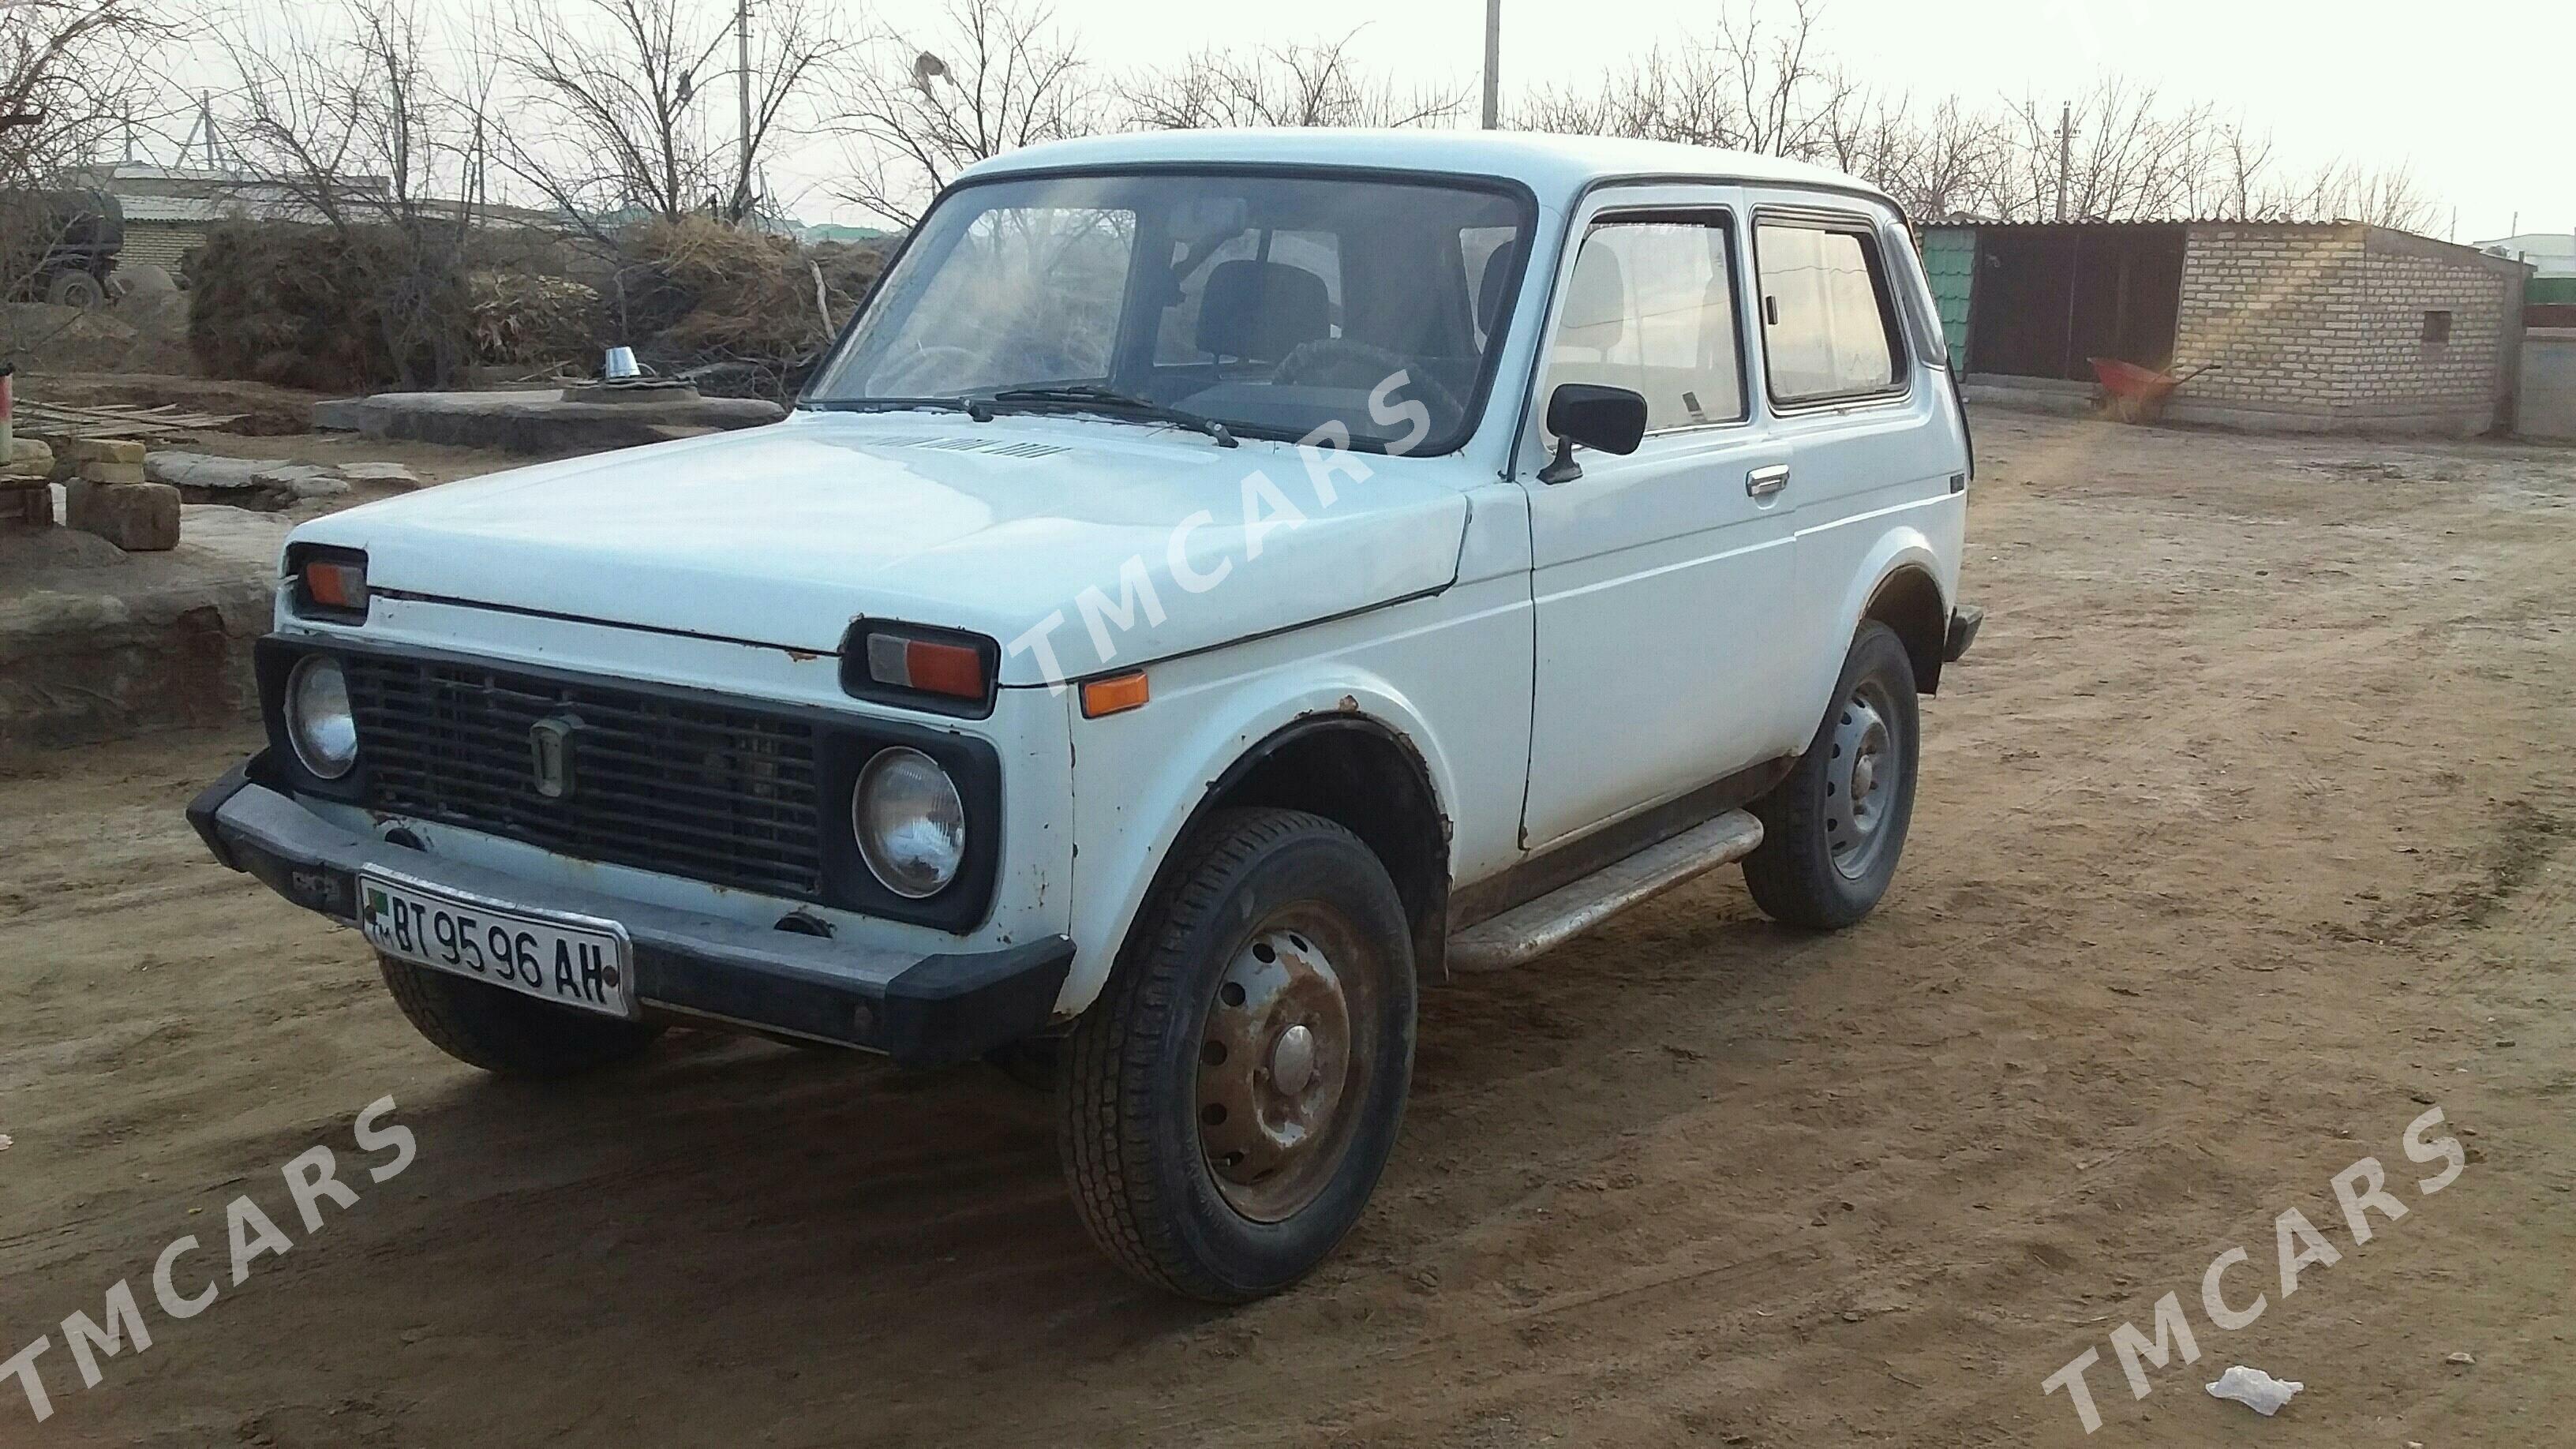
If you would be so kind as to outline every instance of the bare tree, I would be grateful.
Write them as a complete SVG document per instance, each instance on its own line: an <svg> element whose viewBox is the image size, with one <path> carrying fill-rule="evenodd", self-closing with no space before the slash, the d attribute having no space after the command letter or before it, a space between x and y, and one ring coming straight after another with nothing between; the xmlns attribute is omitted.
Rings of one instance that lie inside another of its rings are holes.
<svg viewBox="0 0 2576 1449"><path fill-rule="evenodd" d="M2338 160L2299 181L2277 179L2272 143L2202 102L2169 100L2154 87L2119 75L2104 75L2063 105L2034 97L1982 107L1951 94L1924 108L1907 95L1876 92L1826 56L1820 37L1821 0L1793 0L1785 9L1763 10L1760 0L1743 0L1720 11L1708 36L1657 46L1591 87L1538 88L1519 107L1514 122L1527 129L1639 137L1758 152L1825 163L1877 183L1920 219L2052 220L2063 210L2068 220L2115 221L2210 215L2285 220L2351 218L2399 226L2423 226L2434 205L2405 167L2376 172ZM1185 88L1162 103L1174 107L1193 98Z"/></svg>
<svg viewBox="0 0 2576 1449"><path fill-rule="evenodd" d="M409 385L444 384L468 361L464 284L478 228L492 141L488 120L492 72L424 20L415 0L341 0L334 33L325 33L310 11L289 18L271 34L223 43L236 77L237 110L227 125L234 164L245 174L244 190L294 221L327 229L351 316L333 322L371 322L399 379Z"/></svg>
<svg viewBox="0 0 2576 1449"><path fill-rule="evenodd" d="M1733 149L1803 159L1827 159L1835 152L1834 118L1851 113L1854 87L1845 75L1822 65L1817 49L1818 6L1814 0L1794 0L1786 23L1771 24L1751 0L1720 12L1714 32L1705 40L1688 37L1670 48L1659 45L1590 92L1544 88L1533 93L1514 120L1525 129L1627 136Z"/></svg>
<svg viewBox="0 0 2576 1449"><path fill-rule="evenodd" d="M2271 164L2274 143L2268 132L2258 138L2250 136L2241 120L2225 127L2217 156L2221 171L2218 181L2218 215L2241 220L2255 216L2257 185Z"/></svg>
<svg viewBox="0 0 2576 1449"><path fill-rule="evenodd" d="M1337 39L1272 47L1249 53L1203 51L1172 71L1139 75L1126 88L1130 99L1129 123L1141 129L1179 130L1224 127L1412 127L1446 122L1463 112L1469 99L1465 89L1403 91L1391 79L1366 73L1351 56L1356 30Z"/></svg>
<svg viewBox="0 0 2576 1449"><path fill-rule="evenodd" d="M97 160L130 117L152 105L146 57L152 45L169 35L170 21L147 0L0 0L0 199L0 300L13 300L36 286L48 271L56 246L81 224L44 194L68 169ZM19 337L14 313L0 321L0 361L43 339Z"/></svg>
<svg viewBox="0 0 2576 1449"><path fill-rule="evenodd" d="M852 47L821 0L763 0L749 73L753 90L748 145L731 117L709 120L729 74L739 83L740 66L727 66L733 7L694 0L512 0L497 63L527 98L528 119L503 129L501 157L509 170L601 242L616 215L638 213L668 221L705 210L738 222L758 206L760 166L783 126L820 123L806 112L824 74L843 61Z"/></svg>
<svg viewBox="0 0 2576 1449"><path fill-rule="evenodd" d="M2401 164L2374 170L2354 161L2328 161L2304 179L2274 187L2259 201L2256 214L2273 219L2299 221L2350 221L2406 230L2422 230L2430 226L2438 209L2434 199L2423 190L2408 166Z"/></svg>
<svg viewBox="0 0 2576 1449"><path fill-rule="evenodd" d="M893 31L879 37L864 60L845 69L835 107L849 138L848 179L837 189L841 198L901 225L911 226L929 197L965 166L1019 147L1103 130L1107 109L1093 72L1075 45L1057 33L1050 8L1014 0L950 0L936 25L926 30Z"/></svg>

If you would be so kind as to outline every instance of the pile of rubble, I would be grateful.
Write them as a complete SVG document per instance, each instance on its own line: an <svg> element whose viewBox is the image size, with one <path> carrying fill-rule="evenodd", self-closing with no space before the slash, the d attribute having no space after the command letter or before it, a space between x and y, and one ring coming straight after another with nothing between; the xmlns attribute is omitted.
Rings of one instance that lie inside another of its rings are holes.
<svg viewBox="0 0 2576 1449"><path fill-rule="evenodd" d="M63 483L63 523L102 538L127 552L153 552L174 549L179 540L181 499L178 488L145 479L145 444L121 439L76 438L63 441L59 453L36 439L12 439L9 460L0 476L0 520L23 526L48 527L55 523L53 483Z"/></svg>

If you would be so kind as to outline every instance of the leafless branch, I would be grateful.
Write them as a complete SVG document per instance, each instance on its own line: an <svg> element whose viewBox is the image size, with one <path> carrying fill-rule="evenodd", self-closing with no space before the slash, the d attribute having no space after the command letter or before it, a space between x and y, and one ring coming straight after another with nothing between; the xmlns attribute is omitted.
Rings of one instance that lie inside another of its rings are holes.
<svg viewBox="0 0 2576 1449"><path fill-rule="evenodd" d="M1225 127L1411 127L1444 123L1464 112L1469 98L1465 89L1404 91L1389 78L1368 74L1351 56L1356 30L1337 39L1244 52L1204 51L1171 71L1140 74L1128 83L1129 123L1137 128L1174 130Z"/></svg>
<svg viewBox="0 0 2576 1449"><path fill-rule="evenodd" d="M840 76L836 100L847 140L848 178L836 189L841 198L900 225L911 225L930 196L966 165L1022 146L1102 130L1108 112L1094 73L1076 46L1057 32L1050 8L1017 0L950 0L934 27L884 33Z"/></svg>

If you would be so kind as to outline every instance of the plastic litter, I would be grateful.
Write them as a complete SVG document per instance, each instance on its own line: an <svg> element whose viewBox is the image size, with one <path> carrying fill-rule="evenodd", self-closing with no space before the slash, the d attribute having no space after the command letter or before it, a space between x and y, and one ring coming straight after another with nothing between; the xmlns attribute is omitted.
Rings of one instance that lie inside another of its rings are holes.
<svg viewBox="0 0 2576 1449"><path fill-rule="evenodd" d="M2305 1387L2302 1382L2280 1380L2260 1370L2238 1365L2227 1369L2218 1380L2205 1386L2211 1396L2242 1403L2267 1417L2275 1414Z"/></svg>

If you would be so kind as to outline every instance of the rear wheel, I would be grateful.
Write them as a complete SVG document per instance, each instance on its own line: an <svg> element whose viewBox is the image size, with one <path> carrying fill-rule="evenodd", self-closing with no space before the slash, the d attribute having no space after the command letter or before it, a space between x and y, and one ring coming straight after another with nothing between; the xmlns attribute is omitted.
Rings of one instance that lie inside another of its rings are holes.
<svg viewBox="0 0 2576 1449"><path fill-rule="evenodd" d="M1414 965L1407 917L1382 863L1344 827L1302 811L1240 810L1220 813L1201 833L1174 882L1141 918L1107 989L1066 1041L1060 1081L1061 1153L1077 1208L1096 1241L1129 1272L1167 1290L1208 1301L1241 1302L1283 1289L1319 1264L1357 1221L1391 1152L1408 1089L1416 1020Z"/></svg>
<svg viewBox="0 0 2576 1449"><path fill-rule="evenodd" d="M1825 718L1791 774L1752 807L1766 829L1763 844L1744 860L1744 873L1755 902L1777 921L1812 929L1838 929L1858 922L1873 910L1893 878L1909 826L1919 757L1919 711L1910 658L1892 628L1867 620L1854 638Z"/></svg>
<svg viewBox="0 0 2576 1449"><path fill-rule="evenodd" d="M418 1031L434 1045L459 1060L494 1073L534 1077L566 1077L638 1058L665 1030L660 1023L638 1023L573 1011L486 984L379 955L380 969L399 1007Z"/></svg>

